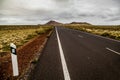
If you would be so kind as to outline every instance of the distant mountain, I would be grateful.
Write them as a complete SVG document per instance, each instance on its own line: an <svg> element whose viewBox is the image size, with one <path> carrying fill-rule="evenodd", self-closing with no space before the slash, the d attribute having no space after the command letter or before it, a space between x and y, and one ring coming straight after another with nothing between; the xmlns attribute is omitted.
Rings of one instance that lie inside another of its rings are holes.
<svg viewBox="0 0 120 80"><path fill-rule="evenodd" d="M88 25L92 25L92 24L85 22L73 22L69 24L81 24Z"/></svg>
<svg viewBox="0 0 120 80"><path fill-rule="evenodd" d="M63 23L58 22L53 20L52 20L48 22L44 25L62 25ZM92 24L85 22L73 22L68 24L73 24L86 25L92 25Z"/></svg>
<svg viewBox="0 0 120 80"><path fill-rule="evenodd" d="M48 22L44 25L60 25L63 24L56 21L51 20L51 21Z"/></svg>

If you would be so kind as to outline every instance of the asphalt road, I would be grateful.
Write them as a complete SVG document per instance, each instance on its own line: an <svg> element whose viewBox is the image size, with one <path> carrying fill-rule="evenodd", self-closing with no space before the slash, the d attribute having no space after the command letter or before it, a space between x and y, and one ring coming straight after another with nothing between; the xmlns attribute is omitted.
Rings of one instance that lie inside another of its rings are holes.
<svg viewBox="0 0 120 80"><path fill-rule="evenodd" d="M31 73L29 79L30 80L120 80L120 41L113 40L108 38L104 38L99 36L84 32L70 29L65 28L57 27L49 39L43 51L35 68Z"/></svg>

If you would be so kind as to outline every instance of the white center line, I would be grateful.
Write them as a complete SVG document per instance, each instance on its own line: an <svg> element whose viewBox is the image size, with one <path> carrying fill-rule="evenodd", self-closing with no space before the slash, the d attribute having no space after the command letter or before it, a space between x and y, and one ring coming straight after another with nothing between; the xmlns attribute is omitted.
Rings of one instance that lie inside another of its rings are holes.
<svg viewBox="0 0 120 80"><path fill-rule="evenodd" d="M83 36L79 35L78 36L78 37L83 38Z"/></svg>
<svg viewBox="0 0 120 80"><path fill-rule="evenodd" d="M106 47L106 49L119 55L120 55L120 53L116 51Z"/></svg>
<svg viewBox="0 0 120 80"><path fill-rule="evenodd" d="M70 76L67 66L64 55L63 51L60 40L57 29L56 27L56 31L58 42L59 48L61 60L63 70L64 78L66 80L71 80L70 77Z"/></svg>

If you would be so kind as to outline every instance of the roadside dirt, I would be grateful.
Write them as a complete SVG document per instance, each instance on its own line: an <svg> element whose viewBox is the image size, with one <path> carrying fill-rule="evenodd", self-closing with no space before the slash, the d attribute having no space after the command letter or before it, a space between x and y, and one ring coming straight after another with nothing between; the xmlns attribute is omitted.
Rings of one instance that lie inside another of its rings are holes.
<svg viewBox="0 0 120 80"><path fill-rule="evenodd" d="M34 57L35 59L36 53L38 53L40 51L41 45L42 47L45 40L48 36L49 33L48 33L38 36L35 38L31 40L25 44L21 47L17 49L18 61L19 71L20 75L22 75L30 65L31 61L33 61ZM21 76L15 77L11 76L13 75L12 69L11 58L10 53L5 53L5 52L3 53L7 55L5 56L0 56L0 80L15 80L19 77Z"/></svg>

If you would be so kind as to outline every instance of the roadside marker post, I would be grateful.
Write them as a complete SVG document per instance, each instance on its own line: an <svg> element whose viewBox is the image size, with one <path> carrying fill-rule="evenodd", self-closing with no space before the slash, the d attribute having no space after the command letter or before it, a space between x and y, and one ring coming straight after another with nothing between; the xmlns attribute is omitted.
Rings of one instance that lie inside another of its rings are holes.
<svg viewBox="0 0 120 80"><path fill-rule="evenodd" d="M13 72L13 76L18 76L19 75L18 64L17 56L16 49L16 45L12 43L10 44L11 52L12 64Z"/></svg>

